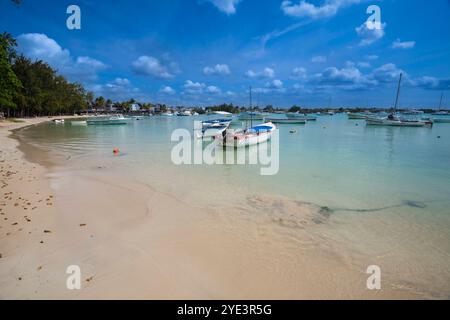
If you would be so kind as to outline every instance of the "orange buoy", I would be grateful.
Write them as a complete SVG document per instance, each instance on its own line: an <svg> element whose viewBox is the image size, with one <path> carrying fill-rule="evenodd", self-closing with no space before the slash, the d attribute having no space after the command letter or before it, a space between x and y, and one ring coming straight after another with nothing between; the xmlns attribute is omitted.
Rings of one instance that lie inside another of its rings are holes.
<svg viewBox="0 0 450 320"><path fill-rule="evenodd" d="M119 155L120 151L119 148L114 148L113 151L114 156L115 155Z"/></svg>

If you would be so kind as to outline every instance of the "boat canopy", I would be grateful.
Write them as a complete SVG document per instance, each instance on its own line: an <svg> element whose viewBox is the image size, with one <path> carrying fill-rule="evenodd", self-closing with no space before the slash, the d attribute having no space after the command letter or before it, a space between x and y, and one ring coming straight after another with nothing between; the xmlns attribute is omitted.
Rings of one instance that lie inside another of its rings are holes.
<svg viewBox="0 0 450 320"><path fill-rule="evenodd" d="M263 126L258 126L248 129L248 132L257 132L255 133L270 131L274 128L270 126L266 126L262 125Z"/></svg>

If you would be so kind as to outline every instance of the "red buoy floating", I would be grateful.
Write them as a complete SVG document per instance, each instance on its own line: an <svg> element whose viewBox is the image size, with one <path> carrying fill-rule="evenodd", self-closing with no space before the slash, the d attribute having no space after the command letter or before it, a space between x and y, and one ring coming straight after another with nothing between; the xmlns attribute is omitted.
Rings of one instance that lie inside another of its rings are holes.
<svg viewBox="0 0 450 320"><path fill-rule="evenodd" d="M120 151L119 148L114 148L113 151L114 156L115 155L119 155Z"/></svg>

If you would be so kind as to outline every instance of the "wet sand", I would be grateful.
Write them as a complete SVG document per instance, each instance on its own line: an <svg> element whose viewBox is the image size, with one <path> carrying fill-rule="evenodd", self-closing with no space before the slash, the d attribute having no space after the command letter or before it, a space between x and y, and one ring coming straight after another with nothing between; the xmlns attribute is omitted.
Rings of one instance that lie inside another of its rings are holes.
<svg viewBox="0 0 450 320"><path fill-rule="evenodd" d="M434 298L425 293L403 286L389 279L383 280L382 290L372 292L366 288L366 259L350 258L323 231L323 225L332 219L325 209L306 203L291 202L266 196L248 198L246 206L237 206L228 212L209 207L195 207L169 194L160 192L149 185L137 182L101 167L73 170L63 167L44 167L45 161L33 162L26 159L40 157L36 150L26 158L18 148L19 142L9 137L9 131L31 123L22 123L0 127L0 289L1 299L198 299L385 299ZM71 265L81 266L82 290L67 290L66 285L66 268ZM26 152L28 146L22 145L20 149ZM33 123L44 121L36 118Z"/></svg>

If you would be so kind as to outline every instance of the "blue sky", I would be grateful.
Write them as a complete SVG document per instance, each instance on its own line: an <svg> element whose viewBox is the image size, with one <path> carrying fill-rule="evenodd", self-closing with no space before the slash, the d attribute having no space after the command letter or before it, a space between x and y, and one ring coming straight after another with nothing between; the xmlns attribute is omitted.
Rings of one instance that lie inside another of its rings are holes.
<svg viewBox="0 0 450 320"><path fill-rule="evenodd" d="M446 108L450 105L450 0L371 0L290 0L184 0L144 1L106 0L38 1L24 0L20 7L3 0L0 3L0 31L8 31L18 38L20 52L34 59L41 59L48 62L71 80L80 82L95 93L115 100L133 98L143 101L202 106L225 102L248 105L248 87L252 85L257 104L285 107L295 104L314 107L329 106L372 106L389 107L393 104L399 72L404 72L405 78L400 106L437 107L441 92L444 92ZM365 24L368 16L365 9L374 3L381 8L382 30L368 30ZM81 8L81 30L69 30L66 26L66 9L73 3Z"/></svg>

